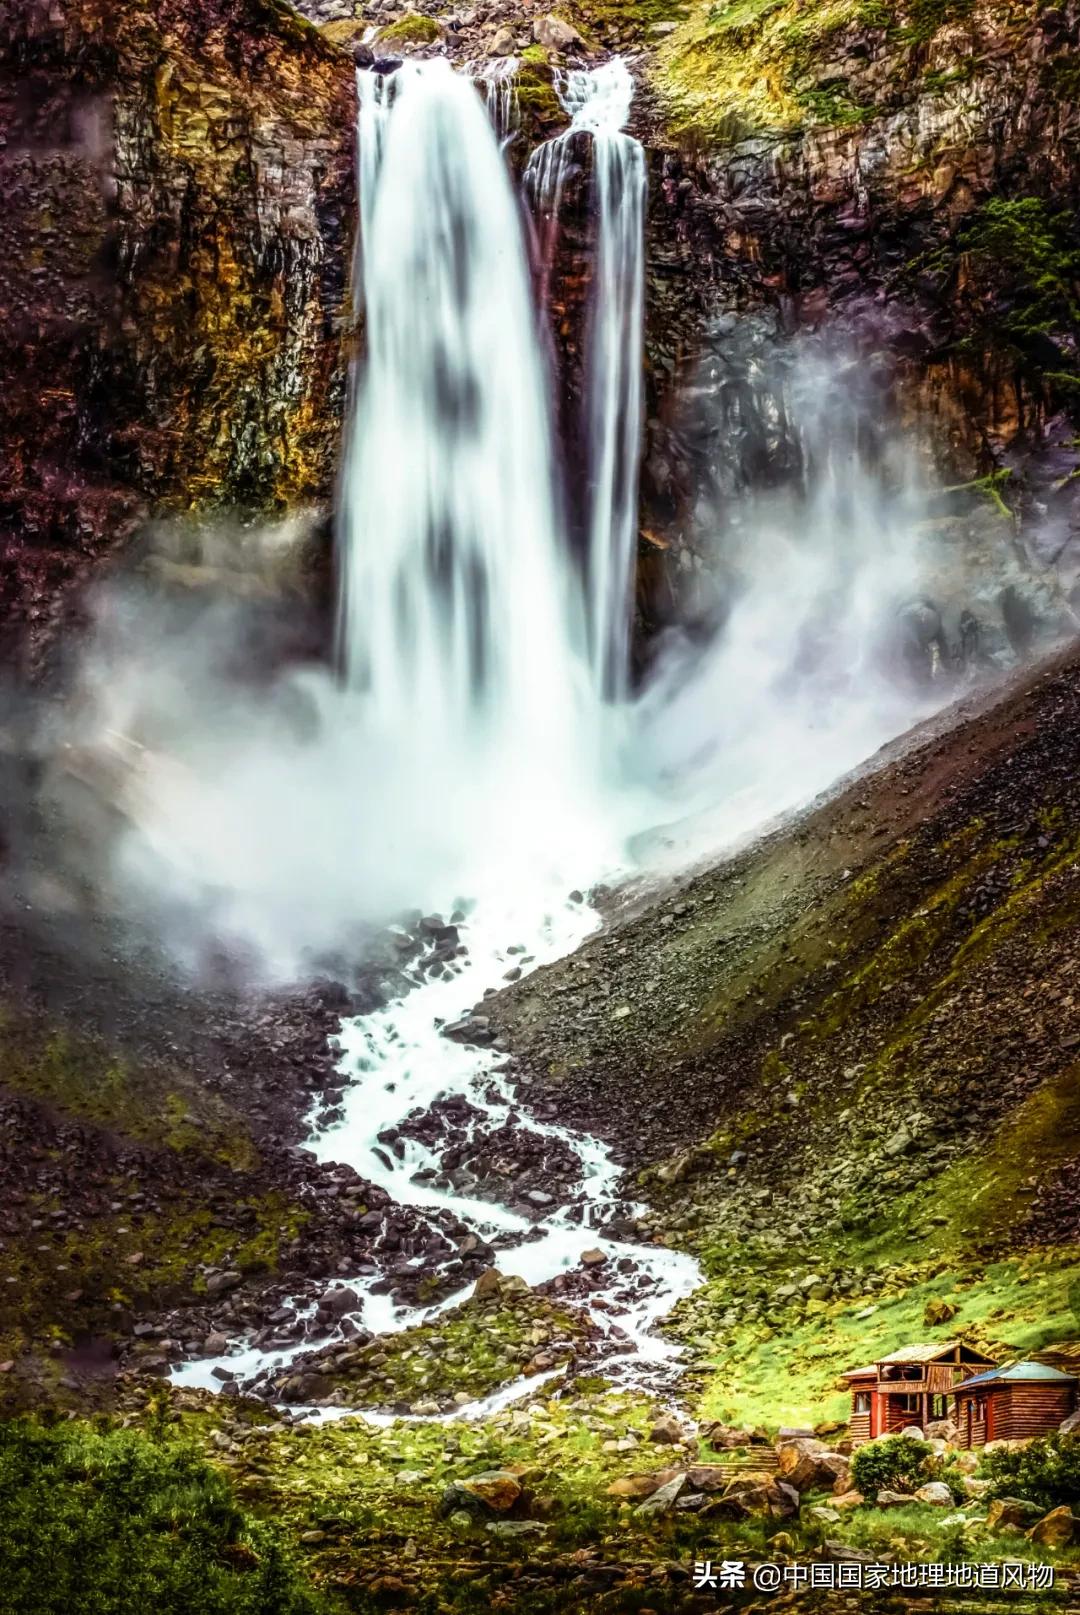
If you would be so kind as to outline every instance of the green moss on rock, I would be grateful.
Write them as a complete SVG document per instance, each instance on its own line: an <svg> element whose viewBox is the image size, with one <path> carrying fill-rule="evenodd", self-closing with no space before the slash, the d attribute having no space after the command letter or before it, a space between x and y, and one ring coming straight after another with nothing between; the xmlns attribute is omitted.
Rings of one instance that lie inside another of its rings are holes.
<svg viewBox="0 0 1080 1615"><path fill-rule="evenodd" d="M408 13L378 31L378 43L383 46L420 46L436 43L442 36L443 30L441 24L433 17L420 13Z"/></svg>

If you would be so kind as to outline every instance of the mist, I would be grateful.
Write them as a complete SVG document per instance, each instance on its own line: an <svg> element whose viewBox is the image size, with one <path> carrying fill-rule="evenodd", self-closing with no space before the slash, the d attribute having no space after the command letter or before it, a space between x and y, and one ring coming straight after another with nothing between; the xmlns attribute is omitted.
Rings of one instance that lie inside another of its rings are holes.
<svg viewBox="0 0 1080 1615"><path fill-rule="evenodd" d="M37 729L41 803L59 847L55 876L72 899L151 926L179 965L198 975L224 954L255 979L286 982L325 969L348 973L378 928L415 910L483 907L489 924L506 932L601 878L719 853L811 798L977 678L1017 660L1002 623L1001 592L1009 587L1053 628L1054 581L1019 559L1005 526L944 520L928 465L890 420L887 390L856 352L821 341L772 346L742 364L729 340L726 367L708 355L687 389L682 436L692 447L693 503L687 522L693 565L683 621L658 639L642 687L621 704L603 703L584 667L559 665L552 678L570 712L553 749L546 727L472 735L395 704L392 721L364 683L339 677L330 659L329 613L311 604L311 530L301 522L256 528L185 525L153 529L132 569L97 586L64 700Z"/></svg>

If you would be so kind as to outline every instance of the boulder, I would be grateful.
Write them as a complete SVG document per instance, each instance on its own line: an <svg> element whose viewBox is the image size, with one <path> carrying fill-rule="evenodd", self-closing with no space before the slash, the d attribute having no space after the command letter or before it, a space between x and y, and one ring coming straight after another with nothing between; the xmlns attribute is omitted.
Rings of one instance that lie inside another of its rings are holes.
<svg viewBox="0 0 1080 1615"><path fill-rule="evenodd" d="M508 1513L523 1495L519 1478L509 1470L491 1470L469 1477L453 1480L443 1493L440 1510L444 1517L461 1510L474 1514L494 1513L501 1514Z"/></svg>
<svg viewBox="0 0 1080 1615"><path fill-rule="evenodd" d="M547 49L565 51L581 47L584 43L581 35L572 25L557 17L549 14L533 21L533 37L535 42Z"/></svg>
<svg viewBox="0 0 1080 1615"><path fill-rule="evenodd" d="M848 1490L850 1467L847 1460L843 1455L829 1451L821 1441L811 1438L801 1438L777 1445L778 1473L799 1491L834 1488L839 1480L844 1480L840 1490Z"/></svg>
<svg viewBox="0 0 1080 1615"><path fill-rule="evenodd" d="M238 1287L242 1282L242 1275L234 1270L211 1274L207 1279L205 1287L207 1296L211 1298L216 1298Z"/></svg>
<svg viewBox="0 0 1080 1615"><path fill-rule="evenodd" d="M967 1473L961 1476L960 1485L965 1495L970 1498L979 1498L985 1496L990 1490L993 1484L990 1480L977 1479Z"/></svg>
<svg viewBox="0 0 1080 1615"><path fill-rule="evenodd" d="M349 1286L340 1286L327 1289L319 1299L317 1309L321 1315L339 1319L347 1313L357 1311L361 1305L361 1299L356 1290Z"/></svg>
<svg viewBox="0 0 1080 1615"><path fill-rule="evenodd" d="M740 1479L733 1481L728 1491L707 1509L708 1513L717 1513L733 1518L750 1515L790 1520L800 1512L800 1494L786 1481L772 1477L762 1477L755 1481Z"/></svg>
<svg viewBox="0 0 1080 1615"><path fill-rule="evenodd" d="M502 1276L497 1268L488 1268L480 1274L474 1286L472 1298L479 1299L494 1297L500 1295L502 1288Z"/></svg>
<svg viewBox="0 0 1080 1615"><path fill-rule="evenodd" d="M666 1414L658 1418L654 1423L649 1432L649 1440L655 1443L664 1444L681 1444L687 1439L687 1433L681 1423L674 1415Z"/></svg>
<svg viewBox="0 0 1080 1615"><path fill-rule="evenodd" d="M911 1494L900 1493L883 1487L877 1494L876 1503L879 1508L885 1508L909 1505L913 1500Z"/></svg>
<svg viewBox="0 0 1080 1615"><path fill-rule="evenodd" d="M679 1473L659 1488L637 1508L636 1514L640 1516L653 1516L665 1514L673 1510L687 1483L686 1473Z"/></svg>
<svg viewBox="0 0 1080 1615"><path fill-rule="evenodd" d="M722 1465L699 1464L690 1466L686 1472L689 1485L696 1491L712 1494L722 1492L728 1484L729 1476Z"/></svg>
<svg viewBox="0 0 1080 1615"><path fill-rule="evenodd" d="M672 1468L650 1473L636 1473L617 1479L606 1488L606 1495L631 1500L640 1500L649 1497L677 1476L681 1472Z"/></svg>
<svg viewBox="0 0 1080 1615"><path fill-rule="evenodd" d="M1059 1426L1060 1433L1071 1434L1080 1431L1080 1408L1067 1417Z"/></svg>
<svg viewBox="0 0 1080 1615"><path fill-rule="evenodd" d="M915 1423L904 1428L898 1433L903 1437L919 1440L925 1440L923 1428Z"/></svg>
<svg viewBox="0 0 1080 1615"><path fill-rule="evenodd" d="M768 1444L767 1439L762 1432L733 1427L717 1422L708 1427L705 1433L706 1438L711 1446L721 1450Z"/></svg>
<svg viewBox="0 0 1080 1615"><path fill-rule="evenodd" d="M916 1489L913 1497L923 1503L938 1507L952 1508L953 1504L953 1497L949 1486L941 1481L931 1481Z"/></svg>
<svg viewBox="0 0 1080 1615"><path fill-rule="evenodd" d="M1077 1539L1077 1533L1080 1528L1080 1519L1073 1515L1071 1508L1066 1504L1052 1510L1035 1523L1026 1533L1029 1540L1044 1548L1059 1549L1072 1545Z"/></svg>
<svg viewBox="0 0 1080 1615"><path fill-rule="evenodd" d="M822 1524L836 1524L841 1518L841 1512L835 1507L816 1505L807 1510L810 1518Z"/></svg>
<svg viewBox="0 0 1080 1615"><path fill-rule="evenodd" d="M865 1501L864 1495L855 1488L834 1497L832 1506L839 1511L845 1511L862 1506Z"/></svg>
<svg viewBox="0 0 1080 1615"><path fill-rule="evenodd" d="M1026 1529L1032 1525L1040 1518L1042 1511L1038 1506L1024 1499L1006 1497L994 1499L990 1504L987 1517L987 1524L990 1529L996 1531Z"/></svg>
<svg viewBox="0 0 1080 1615"><path fill-rule="evenodd" d="M929 1422L926 1427L926 1438L931 1441L939 1440L949 1444L954 1443L959 1435L958 1426L949 1418Z"/></svg>

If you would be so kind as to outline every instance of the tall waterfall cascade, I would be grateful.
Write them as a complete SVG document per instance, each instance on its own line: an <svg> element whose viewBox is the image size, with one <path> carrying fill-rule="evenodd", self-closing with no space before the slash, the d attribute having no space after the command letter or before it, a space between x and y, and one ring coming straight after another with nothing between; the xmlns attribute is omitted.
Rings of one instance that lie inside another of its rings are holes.
<svg viewBox="0 0 1080 1615"><path fill-rule="evenodd" d="M587 545L585 558L586 608L591 673L598 692L609 701L626 695L637 511L638 465L642 415L643 231L646 179L642 145L625 131L633 96L633 80L625 62L617 58L594 70L575 70L559 76L555 86L572 123L565 132L535 151L527 168L526 181L544 225L550 255L576 137L584 132L591 137L596 231L596 260L590 296L585 418L588 467Z"/></svg>
<svg viewBox="0 0 1080 1615"><path fill-rule="evenodd" d="M414 763L415 782L442 815L455 816L478 850L524 830L527 816L549 836L566 823L595 753L580 598L558 519L546 380L537 334L519 204L478 86L438 60L404 65L391 77L359 72L362 284L366 353L356 397L342 494L339 653L346 681L364 700L371 732Z"/></svg>

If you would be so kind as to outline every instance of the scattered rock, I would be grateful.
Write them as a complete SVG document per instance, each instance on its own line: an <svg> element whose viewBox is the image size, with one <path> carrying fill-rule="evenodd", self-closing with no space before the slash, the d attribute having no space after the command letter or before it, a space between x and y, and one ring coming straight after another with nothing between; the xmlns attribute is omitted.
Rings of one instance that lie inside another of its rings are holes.
<svg viewBox="0 0 1080 1615"><path fill-rule="evenodd" d="M643 1516L660 1515L672 1511L687 1482L686 1473L679 1473L659 1488L638 1507L636 1513Z"/></svg>
<svg viewBox="0 0 1080 1615"><path fill-rule="evenodd" d="M522 1496L522 1488L518 1476L507 1470L491 1470L469 1477L452 1481L443 1494L440 1511L445 1517L459 1510L474 1513L508 1513Z"/></svg>
<svg viewBox="0 0 1080 1615"><path fill-rule="evenodd" d="M1072 1545L1077 1539L1080 1522L1068 1505L1062 1505L1052 1510L1041 1518L1026 1533L1029 1540L1038 1545L1046 1548L1059 1549Z"/></svg>
<svg viewBox="0 0 1080 1615"><path fill-rule="evenodd" d="M990 1530L995 1531L1026 1529L1039 1520L1042 1512L1038 1506L1024 1499L1005 1497L993 1500L990 1504L987 1517L987 1524Z"/></svg>
<svg viewBox="0 0 1080 1615"><path fill-rule="evenodd" d="M584 42L580 34L572 25L551 14L533 21L533 38L536 43L548 49L559 51L575 50L583 46Z"/></svg>
<svg viewBox="0 0 1080 1615"><path fill-rule="evenodd" d="M913 1495L918 1501L938 1507L952 1508L954 1500L950 1488L942 1481L931 1481L917 1488Z"/></svg>
<svg viewBox="0 0 1080 1615"><path fill-rule="evenodd" d="M658 1418L651 1427L649 1433L649 1440L655 1443L664 1444L682 1444L686 1439L687 1433L681 1423L674 1415L666 1414Z"/></svg>

